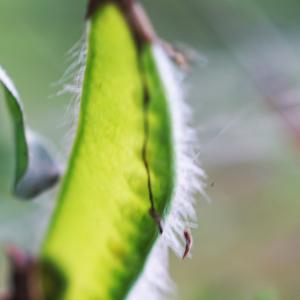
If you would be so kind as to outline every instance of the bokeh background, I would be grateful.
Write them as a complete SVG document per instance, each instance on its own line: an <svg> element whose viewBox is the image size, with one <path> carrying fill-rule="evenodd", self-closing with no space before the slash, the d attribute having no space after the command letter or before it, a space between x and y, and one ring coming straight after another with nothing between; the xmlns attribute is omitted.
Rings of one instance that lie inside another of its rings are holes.
<svg viewBox="0 0 300 300"><path fill-rule="evenodd" d="M194 233L193 259L182 262L172 255L171 260L171 272L178 285L178 294L170 299L201 300L300 300L300 69L300 2L296 0L163 0L159 1L145 0L144 3L160 35L190 52L197 52L197 59L186 81L190 102L194 112L194 124L199 133L199 147L197 155L208 175L207 192L212 201L199 200L199 227ZM64 141L66 130L66 111L70 101L68 95L57 95L61 88L59 80L70 63L67 52L80 38L84 29L85 0L30 0L24 1L0 0L0 62L14 79L23 99L28 123L41 133L51 138L63 157ZM54 190L29 203L21 202L11 196L10 189L12 182L14 165L12 131L4 101L0 101L0 243L1 247L0 264L0 280L2 288L5 283L7 264L2 251L5 244L12 243L36 252L54 202Z"/></svg>

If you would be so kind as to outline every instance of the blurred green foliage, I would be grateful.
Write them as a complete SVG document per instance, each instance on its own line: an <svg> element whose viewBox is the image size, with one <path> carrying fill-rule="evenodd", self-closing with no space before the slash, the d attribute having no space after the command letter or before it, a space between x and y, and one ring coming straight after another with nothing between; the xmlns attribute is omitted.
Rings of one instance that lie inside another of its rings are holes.
<svg viewBox="0 0 300 300"><path fill-rule="evenodd" d="M295 0L282 1L278 0L194 0L178 1L170 0L158 1L144 0L145 4L157 29L164 38L173 42L182 42L196 49L206 59L196 65L187 81L191 103L195 116L195 125L199 130L199 156L209 176L207 191L213 201L209 204L201 201L199 207L199 227L195 232L195 246L193 250L193 259L183 262L172 256L171 272L178 283L178 299L207 300L253 300L262 290L275 291L275 299L299 300L300 296L299 274L300 258L300 204L299 200L300 156L280 118L265 104L264 97L253 81L252 65L263 65L266 61L287 78L289 83L296 89L300 86L299 32L300 24L300 2ZM84 1L34 0L21 1L1 0L0 9L0 62L8 70L18 86L24 100L28 122L42 133L52 138L59 148L63 149L65 111L69 101L66 95L55 97L61 86L57 83L69 63L65 52L81 37L83 29ZM20 203L11 197L9 189L13 172L11 129L6 110L0 103L0 227L0 238L2 246L10 240L25 247L36 249L43 233L52 204L47 194L30 204ZM268 292L256 299L272 299Z"/></svg>
<svg viewBox="0 0 300 300"><path fill-rule="evenodd" d="M271 290L266 290L268 291L264 291L257 296L254 300L277 300L278 298L278 297L276 292Z"/></svg>

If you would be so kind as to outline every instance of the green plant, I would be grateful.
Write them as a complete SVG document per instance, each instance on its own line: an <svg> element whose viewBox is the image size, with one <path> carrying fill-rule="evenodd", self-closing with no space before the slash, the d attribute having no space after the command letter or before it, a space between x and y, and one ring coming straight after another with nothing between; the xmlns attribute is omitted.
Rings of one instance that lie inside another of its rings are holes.
<svg viewBox="0 0 300 300"><path fill-rule="evenodd" d="M176 61L183 63L180 54L156 37L148 23L142 16L141 7L133 1L116 1L90 1L87 25L87 45L78 126L67 169L63 177L57 205L39 257L40 271L46 299L122 299L126 297L140 299L139 292L146 293L150 299L158 299L160 290L169 289L172 284L166 276L168 247L172 247L179 256L187 256L191 245L190 222L194 220L193 195L202 188L199 178L205 174L193 161L191 144L195 138L194 132L188 127L189 111L183 103L179 83L175 78L180 73L172 64L165 51ZM26 138L18 97L11 87L5 76L1 77L5 87L9 108L13 102L14 107L11 111L16 125L17 157L25 156L17 162L17 180L23 177L31 158L28 154ZM40 190L46 187L36 183Z"/></svg>
<svg viewBox="0 0 300 300"><path fill-rule="evenodd" d="M1 66L0 67L0 82L4 88L6 102L13 122L15 139L15 153L16 161L14 185L13 192L18 196L24 198L31 198L36 196L44 190L53 186L59 178L60 172L59 164L54 159L47 149L47 143L42 139L33 131L29 128L26 128L23 114L23 110L20 97L13 83Z"/></svg>

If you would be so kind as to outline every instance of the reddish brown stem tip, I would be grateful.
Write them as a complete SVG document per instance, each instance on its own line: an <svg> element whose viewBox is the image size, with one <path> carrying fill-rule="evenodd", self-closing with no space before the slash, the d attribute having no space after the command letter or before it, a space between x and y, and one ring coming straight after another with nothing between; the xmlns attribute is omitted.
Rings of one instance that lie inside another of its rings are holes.
<svg viewBox="0 0 300 300"><path fill-rule="evenodd" d="M38 300L42 300L41 291L40 280L39 276L38 263L36 259L14 246L7 246L6 249L6 253L9 259L11 272L10 277L10 289L11 289L7 295L2 296L1 300Z"/></svg>
<svg viewBox="0 0 300 300"><path fill-rule="evenodd" d="M184 234L185 242L186 242L184 254L183 253L182 259L185 259L189 254L191 250L193 242L192 236L190 232L186 229L184 230Z"/></svg>

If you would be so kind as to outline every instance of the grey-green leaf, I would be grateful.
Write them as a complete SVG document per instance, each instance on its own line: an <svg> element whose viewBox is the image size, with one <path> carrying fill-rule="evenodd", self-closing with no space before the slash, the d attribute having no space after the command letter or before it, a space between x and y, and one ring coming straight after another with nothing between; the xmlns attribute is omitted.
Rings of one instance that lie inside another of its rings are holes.
<svg viewBox="0 0 300 300"><path fill-rule="evenodd" d="M14 185L14 194L19 197L27 199L32 198L38 195L43 191L53 186L58 180L60 176L60 169L58 164L46 148L48 144L36 136L38 135L25 126L23 109L19 95L12 81L0 65L0 83L4 88L4 93L6 101L13 124L14 130L16 163Z"/></svg>

